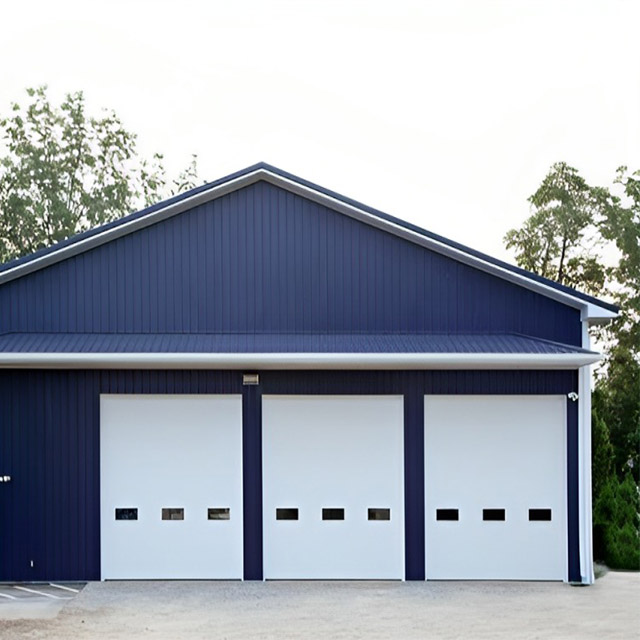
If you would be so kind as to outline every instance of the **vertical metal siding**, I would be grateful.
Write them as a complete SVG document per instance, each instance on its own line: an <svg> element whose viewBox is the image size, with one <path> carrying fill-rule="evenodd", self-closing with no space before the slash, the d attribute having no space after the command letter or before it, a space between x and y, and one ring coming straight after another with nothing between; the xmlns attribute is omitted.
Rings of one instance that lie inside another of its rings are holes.
<svg viewBox="0 0 640 640"><path fill-rule="evenodd" d="M403 394L405 398L405 424L406 578L421 580L424 574L423 462L420 443L423 428L422 397L424 393L517 394L565 394L578 388L576 371L496 371L358 372L340 371L260 372L261 387L242 387L240 372L184 371L18 371L0 370L0 472L13 476L12 482L0 485L0 524L2 535L0 550L0 580L91 580L100 579L100 508L99 397L101 393L243 393L243 438L245 521L245 576L249 579L260 579L262 563L261 511L262 503L260 394ZM577 404L568 402L568 425L569 579L579 579L579 548L578 543Z"/></svg>
<svg viewBox="0 0 640 640"><path fill-rule="evenodd" d="M578 401L567 400L567 513L568 535L568 578L570 582L581 583L582 579L580 568L579 517L579 437L578 410Z"/></svg>
<svg viewBox="0 0 640 640"><path fill-rule="evenodd" d="M424 392L415 382L404 396L404 466L405 536L405 579L410 580L425 580L425 479L424 444L425 423L424 418Z"/></svg>
<svg viewBox="0 0 640 640"><path fill-rule="evenodd" d="M578 345L581 337L578 311L347 217L263 181L0 287L0 331L97 332L289 332L515 332Z"/></svg>
<svg viewBox="0 0 640 640"><path fill-rule="evenodd" d="M243 575L245 580L263 580L263 502L262 479L262 419L261 390L259 386L244 386L243 391L243 507L244 540L243 553Z"/></svg>

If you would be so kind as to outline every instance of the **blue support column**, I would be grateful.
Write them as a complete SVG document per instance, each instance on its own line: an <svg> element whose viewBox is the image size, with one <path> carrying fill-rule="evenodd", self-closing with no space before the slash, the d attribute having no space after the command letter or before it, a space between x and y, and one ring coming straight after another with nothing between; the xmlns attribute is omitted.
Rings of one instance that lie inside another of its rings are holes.
<svg viewBox="0 0 640 640"><path fill-rule="evenodd" d="M425 509L424 498L425 494L424 453L424 395L421 389L404 394L404 463L405 517L405 580L425 580Z"/></svg>
<svg viewBox="0 0 640 640"><path fill-rule="evenodd" d="M567 498L568 574L569 581L578 583L582 581L580 570L579 510L579 453L578 402L567 399Z"/></svg>
<svg viewBox="0 0 640 640"><path fill-rule="evenodd" d="M243 465L243 510L244 544L243 556L245 580L263 580L262 511L262 440L261 393L260 386L243 386L243 433L242 437Z"/></svg>

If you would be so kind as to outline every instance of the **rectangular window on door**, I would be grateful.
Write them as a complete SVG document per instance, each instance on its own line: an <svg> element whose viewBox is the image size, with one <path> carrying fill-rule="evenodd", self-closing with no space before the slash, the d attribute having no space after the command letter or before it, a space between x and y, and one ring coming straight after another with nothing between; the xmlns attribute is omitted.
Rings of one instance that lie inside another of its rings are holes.
<svg viewBox="0 0 640 640"><path fill-rule="evenodd" d="M552 521L552 509L529 509L529 521Z"/></svg>
<svg viewBox="0 0 640 640"><path fill-rule="evenodd" d="M230 508L208 508L208 520L230 520Z"/></svg>
<svg viewBox="0 0 640 640"><path fill-rule="evenodd" d="M483 521L505 521L506 517L505 509L483 509Z"/></svg>
<svg viewBox="0 0 640 640"><path fill-rule="evenodd" d="M322 508L322 520L344 520L344 508Z"/></svg>
<svg viewBox="0 0 640 640"><path fill-rule="evenodd" d="M184 508L162 508L162 520L184 520Z"/></svg>
<svg viewBox="0 0 640 640"><path fill-rule="evenodd" d="M459 521L459 509L436 509L436 520L441 521Z"/></svg>
<svg viewBox="0 0 640 640"><path fill-rule="evenodd" d="M298 520L298 508L276 508L276 520Z"/></svg>
<svg viewBox="0 0 640 640"><path fill-rule="evenodd" d="M138 508L115 508L115 520L138 520Z"/></svg>

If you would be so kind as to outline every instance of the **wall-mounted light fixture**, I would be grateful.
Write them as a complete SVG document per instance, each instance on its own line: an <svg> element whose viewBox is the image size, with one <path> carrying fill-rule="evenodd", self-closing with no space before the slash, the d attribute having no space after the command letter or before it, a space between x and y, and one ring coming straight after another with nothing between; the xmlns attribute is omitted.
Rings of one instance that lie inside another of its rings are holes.
<svg viewBox="0 0 640 640"><path fill-rule="evenodd" d="M243 385L258 385L259 383L259 374L257 373L244 373L243 376Z"/></svg>

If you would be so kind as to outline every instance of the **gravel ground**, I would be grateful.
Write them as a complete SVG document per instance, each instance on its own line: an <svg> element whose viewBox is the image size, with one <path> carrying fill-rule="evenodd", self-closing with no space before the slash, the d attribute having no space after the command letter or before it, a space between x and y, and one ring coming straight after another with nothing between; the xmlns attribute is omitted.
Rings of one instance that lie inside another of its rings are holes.
<svg viewBox="0 0 640 640"><path fill-rule="evenodd" d="M483 582L430 582L426 583L362 582L269 582L265 583L201 582L122 582L90 583L52 619L3 620L0 606L0 638L103 639L140 637L159 638L481 638L640 638L640 574L611 572L586 589L555 583Z"/></svg>

